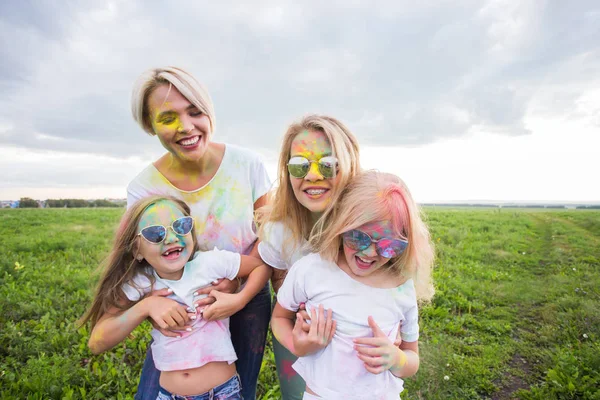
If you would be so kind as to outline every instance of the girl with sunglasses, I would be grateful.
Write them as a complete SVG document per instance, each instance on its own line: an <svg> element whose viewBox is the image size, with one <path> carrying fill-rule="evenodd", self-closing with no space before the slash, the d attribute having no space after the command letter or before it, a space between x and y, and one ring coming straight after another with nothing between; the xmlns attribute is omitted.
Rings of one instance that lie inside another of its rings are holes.
<svg viewBox="0 0 600 400"><path fill-rule="evenodd" d="M248 276L247 286L258 288L264 286L270 276L270 268L256 258L222 250L198 251L198 242L190 209L183 201L170 197L152 196L136 202L123 217L110 255L91 307L83 318L82 323L90 321L92 330L88 346L96 355L116 346L147 318L151 318L163 329L186 325L190 326L177 337L166 336L154 328L152 350L154 364L160 371L160 388L157 399L169 399L184 396L188 399L241 399L241 383L234 363L237 358L231 341L228 318L215 321L206 321L201 312L194 304L198 287L210 286L215 280L226 278L230 280ZM150 296L150 292L163 290L167 296ZM245 297L247 293L241 292L231 296Z"/></svg>
<svg viewBox="0 0 600 400"><path fill-rule="evenodd" d="M428 300L433 294L431 283L431 270L433 252L427 228L420 217L418 208L404 183L396 175L367 171L357 176L345 189L323 234L311 241L315 252L297 261L289 271L279 291L271 323L273 333L286 348L300 358L292 366L306 381L305 399L397 399L403 388L403 378L414 375L419 367L418 344L419 333L417 299ZM311 316L309 333L300 333L297 327L304 318L296 313L303 302ZM398 348L394 343L399 330L403 341ZM329 317L323 318L325 308Z"/></svg>
<svg viewBox="0 0 600 400"><path fill-rule="evenodd" d="M330 224L331 209L349 180L360 171L359 148L357 140L351 131L341 122L333 117L321 115L309 115L290 125L283 138L278 167L278 176L279 184L271 194L267 206L257 211L257 218L260 225L258 250L262 259L273 268L272 285L276 294L288 270L295 261L311 252L308 242L311 234L318 235L322 229ZM283 400L297 400L302 398L305 386L304 380L290 367L298 359L273 337L273 346L281 392Z"/></svg>

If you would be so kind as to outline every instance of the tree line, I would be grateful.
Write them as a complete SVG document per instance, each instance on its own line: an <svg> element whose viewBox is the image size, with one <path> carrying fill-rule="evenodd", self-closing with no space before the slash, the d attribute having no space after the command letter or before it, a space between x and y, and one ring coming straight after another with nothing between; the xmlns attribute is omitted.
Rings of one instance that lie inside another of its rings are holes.
<svg viewBox="0 0 600 400"><path fill-rule="evenodd" d="M125 207L125 201L117 202L101 199L94 200L76 199L48 199L43 203L46 208L78 208L111 207ZM24 197L19 200L19 208L37 208L42 205L36 200L28 197Z"/></svg>

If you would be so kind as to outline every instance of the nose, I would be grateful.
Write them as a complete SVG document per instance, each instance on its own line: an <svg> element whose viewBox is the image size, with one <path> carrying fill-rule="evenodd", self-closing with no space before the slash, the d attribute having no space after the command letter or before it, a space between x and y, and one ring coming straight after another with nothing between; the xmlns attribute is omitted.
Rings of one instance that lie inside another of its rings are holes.
<svg viewBox="0 0 600 400"><path fill-rule="evenodd" d="M318 163L314 161L312 161L310 165L310 169L305 177L306 180L311 181L315 181L322 180L324 179L320 172L318 167Z"/></svg>
<svg viewBox="0 0 600 400"><path fill-rule="evenodd" d="M184 115L185 116L180 117L178 130L183 133L187 133L191 132L194 128L194 126L190 118L189 117Z"/></svg>
<svg viewBox="0 0 600 400"><path fill-rule="evenodd" d="M173 243L179 241L179 237L170 226L168 229L167 227L166 236L164 242L166 244Z"/></svg>
<svg viewBox="0 0 600 400"><path fill-rule="evenodd" d="M368 257L375 257L377 254L376 250L375 245L374 243L370 243L372 244L361 252L361 253Z"/></svg>

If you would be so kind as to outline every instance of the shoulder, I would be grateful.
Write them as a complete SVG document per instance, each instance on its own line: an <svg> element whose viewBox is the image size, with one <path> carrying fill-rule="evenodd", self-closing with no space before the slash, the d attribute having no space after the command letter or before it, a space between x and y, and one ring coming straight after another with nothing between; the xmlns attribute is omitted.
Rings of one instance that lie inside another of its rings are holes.
<svg viewBox="0 0 600 400"><path fill-rule="evenodd" d="M145 268L145 273L140 272L135 275L131 281L122 285L123 292L128 299L132 301L137 301L152 290L152 281L148 278L152 273L152 268Z"/></svg>
<svg viewBox="0 0 600 400"><path fill-rule="evenodd" d="M262 166L264 164L264 160L263 156L256 152L252 150L235 145L227 143L225 149L225 157L227 157L232 161L238 163L242 163L250 165L258 166Z"/></svg>
<svg viewBox="0 0 600 400"><path fill-rule="evenodd" d="M321 267L322 266L330 263L323 259L320 254L316 253L309 253L301 258L292 265L292 269L296 269L298 271L303 270L301 271L306 271Z"/></svg>
<svg viewBox="0 0 600 400"><path fill-rule="evenodd" d="M149 164L137 175L130 181L127 187L127 193L137 198L141 198L154 193L159 187L162 187L165 182L162 176L154 166L153 164Z"/></svg>
<svg viewBox="0 0 600 400"><path fill-rule="evenodd" d="M265 223L264 224L264 240L270 243L282 243L291 237L292 234L290 229L281 221L270 221Z"/></svg>

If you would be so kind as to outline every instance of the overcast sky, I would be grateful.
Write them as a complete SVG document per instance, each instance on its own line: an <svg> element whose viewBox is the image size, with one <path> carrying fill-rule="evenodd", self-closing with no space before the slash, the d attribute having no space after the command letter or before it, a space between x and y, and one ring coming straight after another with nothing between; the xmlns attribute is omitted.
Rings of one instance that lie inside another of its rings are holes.
<svg viewBox="0 0 600 400"><path fill-rule="evenodd" d="M130 112L130 95L133 82L142 71L155 66L174 65L186 68L208 87L215 103L218 127L213 140L245 146L263 154L274 178L280 139L289 123L308 113L328 113L344 121L360 139L365 166L396 173L406 180L418 201L485 200L547 200L600 201L600 2L596 0L502 1L257 1L253 2L143 1L56 1L7 0L0 4L0 199L78 197L88 198L125 197L125 186L140 170L164 152L157 139L146 135L133 121Z"/></svg>

